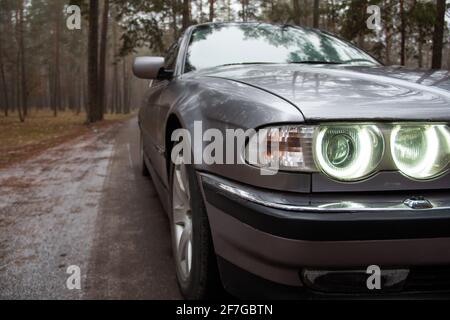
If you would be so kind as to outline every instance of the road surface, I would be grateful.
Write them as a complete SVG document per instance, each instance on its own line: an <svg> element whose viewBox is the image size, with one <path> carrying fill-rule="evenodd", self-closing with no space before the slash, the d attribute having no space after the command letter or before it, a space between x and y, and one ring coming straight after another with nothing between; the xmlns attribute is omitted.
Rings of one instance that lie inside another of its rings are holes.
<svg viewBox="0 0 450 320"><path fill-rule="evenodd" d="M171 252L169 224L160 204L151 180L140 175L139 166L139 135L136 117L128 121L88 135L50 150L39 156L10 168L0 171L0 299L180 299ZM66 283L70 275L66 272L69 266L78 266L81 273L81 289L69 290Z"/></svg>

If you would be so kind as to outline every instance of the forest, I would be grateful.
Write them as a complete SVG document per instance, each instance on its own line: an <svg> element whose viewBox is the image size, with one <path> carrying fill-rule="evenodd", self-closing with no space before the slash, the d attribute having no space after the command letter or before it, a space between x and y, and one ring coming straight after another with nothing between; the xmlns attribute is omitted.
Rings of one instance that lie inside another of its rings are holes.
<svg viewBox="0 0 450 320"><path fill-rule="evenodd" d="M85 114L87 124L102 120L105 114L127 114L140 106L144 91L148 84L133 77L131 71L132 58L137 55L164 55L165 50L191 25L205 22L254 21L283 23L323 29L353 42L387 65L394 65L426 69L450 69L450 50L448 41L447 14L446 0L429 1L411 0L220 0L134 0L127 1L109 0L74 1L53 0L0 0L0 105L1 117L14 117L25 123L31 111L48 110L55 118L62 112L70 111L76 114ZM368 7L374 5L380 7L380 25L372 29L367 27ZM72 13L67 9L74 5L80 8L81 28L71 29L66 24Z"/></svg>

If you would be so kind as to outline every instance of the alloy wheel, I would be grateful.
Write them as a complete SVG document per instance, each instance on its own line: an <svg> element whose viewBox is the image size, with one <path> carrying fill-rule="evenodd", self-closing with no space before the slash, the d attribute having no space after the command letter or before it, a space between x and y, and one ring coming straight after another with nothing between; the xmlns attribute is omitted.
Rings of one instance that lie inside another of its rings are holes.
<svg viewBox="0 0 450 320"><path fill-rule="evenodd" d="M192 218L190 194L189 182L187 170L186 166L183 162L182 155L178 155L176 160L173 174L172 197L173 218L172 221L175 259L178 271L183 281L186 281L190 276L192 264L192 241L193 237Z"/></svg>

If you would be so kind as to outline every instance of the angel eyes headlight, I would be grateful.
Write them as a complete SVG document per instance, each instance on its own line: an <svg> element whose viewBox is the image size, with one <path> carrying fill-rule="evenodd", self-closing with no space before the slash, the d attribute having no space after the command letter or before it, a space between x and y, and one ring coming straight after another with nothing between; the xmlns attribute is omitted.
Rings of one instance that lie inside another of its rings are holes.
<svg viewBox="0 0 450 320"><path fill-rule="evenodd" d="M326 174L335 179L346 181L355 181L366 177L373 173L383 158L384 150L384 141L383 136L378 128L374 125L331 125L329 126L320 126L317 130L316 136L314 142L314 158L318 167Z"/></svg>
<svg viewBox="0 0 450 320"><path fill-rule="evenodd" d="M321 171L332 179L349 182L362 180L371 176L378 170L398 170L412 179L423 180L431 179L442 175L450 169L450 129L448 125L442 124L427 124L407 123L384 125L385 131L390 130L390 151L392 158L386 157L387 161L380 165L384 157L386 146L383 134L380 129L383 125L369 124L347 124L323 124L315 126L297 125L276 126L260 129L251 136L245 148L245 158L247 163L263 168L271 168L275 167L280 170L311 172Z"/></svg>
<svg viewBox="0 0 450 320"><path fill-rule="evenodd" d="M450 161L450 129L445 125L425 125L408 124L404 125L399 125L395 126L391 134L391 150L394 162L401 172L410 177L416 179L430 179L438 176L445 172Z"/></svg>

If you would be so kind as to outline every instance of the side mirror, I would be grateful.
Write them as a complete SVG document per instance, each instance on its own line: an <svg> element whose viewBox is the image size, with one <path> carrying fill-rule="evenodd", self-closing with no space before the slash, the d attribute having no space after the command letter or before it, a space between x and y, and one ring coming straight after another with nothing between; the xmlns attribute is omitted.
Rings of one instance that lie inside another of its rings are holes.
<svg viewBox="0 0 450 320"><path fill-rule="evenodd" d="M143 57L136 57L133 64L133 72L136 77L144 79L170 79L173 72L164 70L164 66L165 60L163 57L155 57L145 56Z"/></svg>

